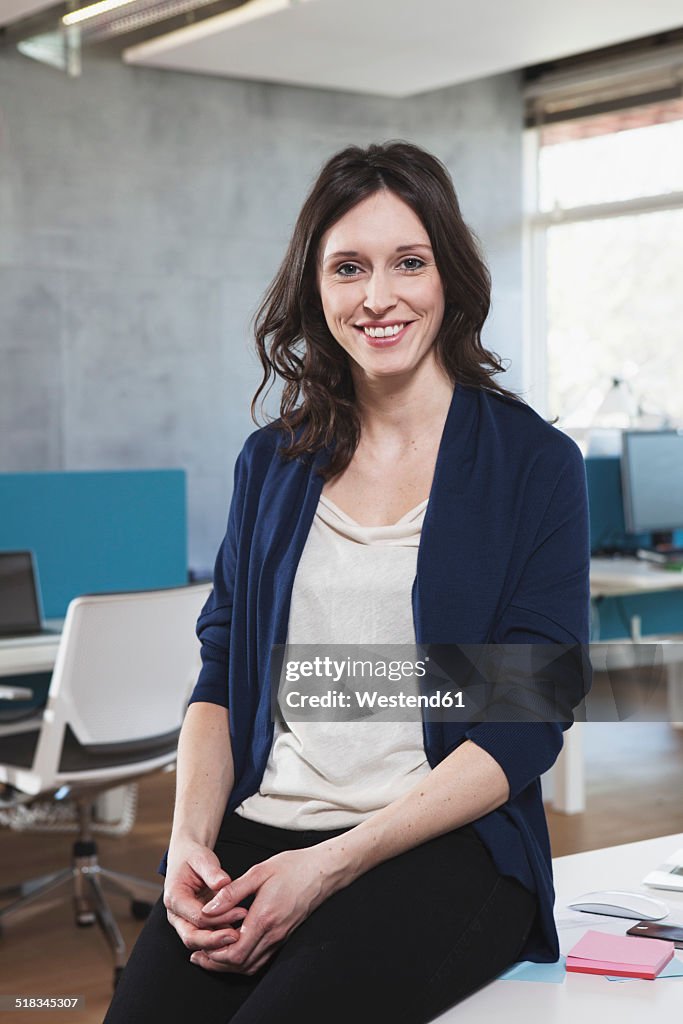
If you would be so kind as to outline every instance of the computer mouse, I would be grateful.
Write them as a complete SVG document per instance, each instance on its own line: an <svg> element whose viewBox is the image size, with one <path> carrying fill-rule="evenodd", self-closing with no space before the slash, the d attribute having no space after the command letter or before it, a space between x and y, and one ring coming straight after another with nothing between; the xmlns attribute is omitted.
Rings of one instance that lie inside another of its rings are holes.
<svg viewBox="0 0 683 1024"><path fill-rule="evenodd" d="M568 908L584 912L647 921L658 921L667 916L669 912L667 905L661 901L640 893L624 891L598 891L585 894L568 904Z"/></svg>

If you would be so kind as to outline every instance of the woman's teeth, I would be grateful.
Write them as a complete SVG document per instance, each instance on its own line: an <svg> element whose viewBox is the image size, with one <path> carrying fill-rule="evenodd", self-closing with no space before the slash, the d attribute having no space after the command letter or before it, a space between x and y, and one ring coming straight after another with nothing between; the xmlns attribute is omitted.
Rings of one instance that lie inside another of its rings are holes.
<svg viewBox="0 0 683 1024"><path fill-rule="evenodd" d="M397 334L405 327L405 323L395 325L386 327L364 327L363 329L365 334L370 337L379 338L390 337Z"/></svg>

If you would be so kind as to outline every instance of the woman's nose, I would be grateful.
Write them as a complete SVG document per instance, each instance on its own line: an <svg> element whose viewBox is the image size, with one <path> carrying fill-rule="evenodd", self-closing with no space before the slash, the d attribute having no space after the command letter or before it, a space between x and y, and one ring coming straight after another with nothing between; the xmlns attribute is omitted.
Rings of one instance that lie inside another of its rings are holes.
<svg viewBox="0 0 683 1024"><path fill-rule="evenodd" d="M366 289L366 293L364 301L364 306L370 311L376 314L385 311L393 306L396 302L394 291L393 283L390 276L382 273L373 273L368 279Z"/></svg>

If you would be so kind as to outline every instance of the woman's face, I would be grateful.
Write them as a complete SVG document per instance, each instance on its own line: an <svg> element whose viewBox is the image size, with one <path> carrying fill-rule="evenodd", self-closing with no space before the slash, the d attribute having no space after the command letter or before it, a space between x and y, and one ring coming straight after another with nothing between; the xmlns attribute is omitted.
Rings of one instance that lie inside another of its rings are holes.
<svg viewBox="0 0 683 1024"><path fill-rule="evenodd" d="M351 358L354 375L359 369L370 379L409 373L425 358L434 359L433 344L443 319L445 302L442 284L426 229L414 211L394 193L383 189L371 195L350 210L325 233L319 246L318 285L325 318L330 332Z"/></svg>

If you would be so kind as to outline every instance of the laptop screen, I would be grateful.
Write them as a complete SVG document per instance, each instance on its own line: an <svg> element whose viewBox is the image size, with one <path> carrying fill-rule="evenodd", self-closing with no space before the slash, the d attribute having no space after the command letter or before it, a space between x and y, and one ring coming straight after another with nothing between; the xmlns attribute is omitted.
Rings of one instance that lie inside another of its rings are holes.
<svg viewBox="0 0 683 1024"><path fill-rule="evenodd" d="M42 626L39 602L31 551L0 552L0 636L20 635L26 633L39 632Z"/></svg>

